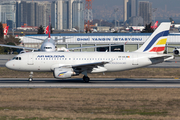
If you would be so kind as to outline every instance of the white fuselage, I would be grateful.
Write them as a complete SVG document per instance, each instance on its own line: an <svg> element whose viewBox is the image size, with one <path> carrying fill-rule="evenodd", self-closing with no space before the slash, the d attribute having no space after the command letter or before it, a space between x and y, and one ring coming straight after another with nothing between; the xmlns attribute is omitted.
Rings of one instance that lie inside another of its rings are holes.
<svg viewBox="0 0 180 120"><path fill-rule="evenodd" d="M26 53L17 55L14 59L7 62L6 65L9 69L24 71L46 71L46 72L50 71L54 71L54 69L63 66L70 66L86 64L98 62L110 62L101 66L94 67L93 69L89 70L88 69L88 73L109 72L115 71L119 71L137 68L146 66L157 63L164 62L162 61L156 61L152 62L149 58L153 56L158 56L158 54L154 53L146 53L126 52L122 52L124 53L118 52L32 52L30 53Z"/></svg>

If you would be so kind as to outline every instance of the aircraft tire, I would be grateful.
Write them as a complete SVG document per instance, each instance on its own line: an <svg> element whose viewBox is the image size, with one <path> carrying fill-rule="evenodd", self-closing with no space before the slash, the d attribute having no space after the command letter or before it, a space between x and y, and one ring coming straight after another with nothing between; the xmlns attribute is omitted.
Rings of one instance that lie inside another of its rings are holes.
<svg viewBox="0 0 180 120"><path fill-rule="evenodd" d="M33 78L30 78L28 79L30 83L31 82L33 81Z"/></svg>
<svg viewBox="0 0 180 120"><path fill-rule="evenodd" d="M90 79L88 76L84 76L83 79L83 80L85 83L89 83Z"/></svg>

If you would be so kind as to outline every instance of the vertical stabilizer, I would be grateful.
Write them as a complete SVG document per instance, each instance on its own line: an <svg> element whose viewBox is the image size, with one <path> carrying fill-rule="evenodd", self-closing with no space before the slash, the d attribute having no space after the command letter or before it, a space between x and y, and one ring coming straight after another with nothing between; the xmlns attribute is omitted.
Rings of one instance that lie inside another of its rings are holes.
<svg viewBox="0 0 180 120"><path fill-rule="evenodd" d="M137 50L134 52L152 52L163 53L165 48L165 45L167 40L167 36L168 36L171 23L169 22L164 22L159 25L159 26L151 35L141 47Z"/></svg>
<svg viewBox="0 0 180 120"><path fill-rule="evenodd" d="M51 38L50 33L51 33L50 30L51 26L50 15L49 18L49 31L48 38Z"/></svg>
<svg viewBox="0 0 180 120"><path fill-rule="evenodd" d="M48 25L45 30L45 34L48 34L49 32L49 25Z"/></svg>
<svg viewBox="0 0 180 120"><path fill-rule="evenodd" d="M9 27L10 26L6 26L4 29L4 35L7 35Z"/></svg>

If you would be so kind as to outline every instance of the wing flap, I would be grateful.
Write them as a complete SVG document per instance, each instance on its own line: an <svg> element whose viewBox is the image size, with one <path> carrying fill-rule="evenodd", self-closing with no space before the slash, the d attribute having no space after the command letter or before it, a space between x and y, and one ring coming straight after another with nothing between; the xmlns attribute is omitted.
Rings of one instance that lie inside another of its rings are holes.
<svg viewBox="0 0 180 120"><path fill-rule="evenodd" d="M92 68L98 66L104 65L110 62L108 61L104 61L100 62L88 63L82 64L72 65L73 68L80 68L87 67L90 68L88 67Z"/></svg>

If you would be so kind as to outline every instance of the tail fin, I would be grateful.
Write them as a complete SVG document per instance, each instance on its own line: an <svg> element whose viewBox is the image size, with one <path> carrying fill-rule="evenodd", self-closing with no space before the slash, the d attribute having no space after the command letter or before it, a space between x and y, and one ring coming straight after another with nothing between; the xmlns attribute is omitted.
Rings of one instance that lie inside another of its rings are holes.
<svg viewBox="0 0 180 120"><path fill-rule="evenodd" d="M49 18L49 31L48 38L51 38L50 33L52 32L50 30L51 26L50 15Z"/></svg>
<svg viewBox="0 0 180 120"><path fill-rule="evenodd" d="M171 23L171 24L175 24L175 21L170 17L169 19Z"/></svg>
<svg viewBox="0 0 180 120"><path fill-rule="evenodd" d="M45 34L48 34L49 32L49 26L47 26L45 30Z"/></svg>
<svg viewBox="0 0 180 120"><path fill-rule="evenodd" d="M144 44L137 50L134 52L152 52L163 53L165 48L165 45L167 40L167 36L168 36L171 23L169 22L163 22L165 23L161 23L158 28L154 31Z"/></svg>
<svg viewBox="0 0 180 120"><path fill-rule="evenodd" d="M151 27L154 29L156 29L158 26L158 21L156 21L156 23Z"/></svg>
<svg viewBox="0 0 180 120"><path fill-rule="evenodd" d="M6 26L4 29L4 35L7 35L9 27L10 26Z"/></svg>

